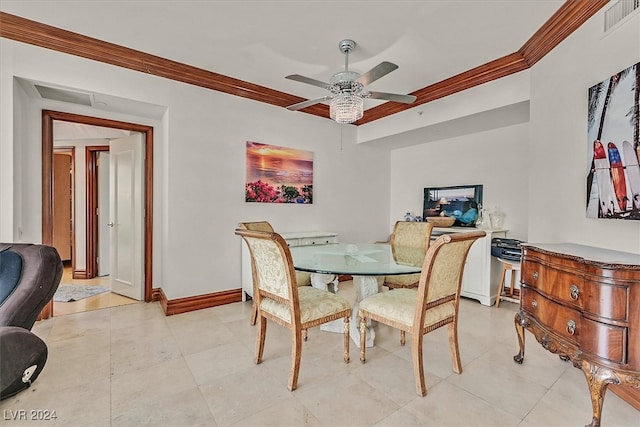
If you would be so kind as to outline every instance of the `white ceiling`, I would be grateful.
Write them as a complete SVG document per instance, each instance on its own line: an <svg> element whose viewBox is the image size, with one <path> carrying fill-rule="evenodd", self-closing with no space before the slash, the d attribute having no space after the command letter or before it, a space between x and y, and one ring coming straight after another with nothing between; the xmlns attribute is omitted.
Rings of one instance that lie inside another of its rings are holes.
<svg viewBox="0 0 640 427"><path fill-rule="evenodd" d="M47 24L306 98L316 98L326 94L324 89L284 79L287 74L299 74L323 81L344 67L344 57L337 47L340 40L350 38L359 43L350 57L350 69L363 73L384 60L396 63L399 69L373 83L368 88L384 92L409 93L518 50L552 15L563 4L564 0L459 0L379 1L366 0L338 1L296 0L281 1L139 0L118 1L88 0L79 1L63 0L1 0L0 10ZM367 100L366 109L382 102Z"/></svg>

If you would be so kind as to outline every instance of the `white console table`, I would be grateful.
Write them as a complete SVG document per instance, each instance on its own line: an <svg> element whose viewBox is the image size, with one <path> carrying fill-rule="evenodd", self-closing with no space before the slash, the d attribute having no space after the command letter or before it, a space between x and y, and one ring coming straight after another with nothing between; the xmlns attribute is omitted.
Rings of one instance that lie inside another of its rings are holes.
<svg viewBox="0 0 640 427"><path fill-rule="evenodd" d="M481 229L486 232L486 236L478 240L471 246L465 266L462 282L461 296L477 300L483 305L492 306L495 302L499 286L500 268L499 262L495 258L491 256L491 242L493 237L505 238L508 230L500 229ZM476 231L476 228L433 228L433 234L444 233L455 233ZM432 238L438 237L432 234Z"/></svg>
<svg viewBox="0 0 640 427"><path fill-rule="evenodd" d="M280 233L290 247L302 246L319 245L338 243L338 234L333 232L310 231L312 232L302 232ZM241 275L242 291L242 301L246 301L248 296L253 298L253 280L251 266L251 258L246 243L242 240L241 268L242 267Z"/></svg>

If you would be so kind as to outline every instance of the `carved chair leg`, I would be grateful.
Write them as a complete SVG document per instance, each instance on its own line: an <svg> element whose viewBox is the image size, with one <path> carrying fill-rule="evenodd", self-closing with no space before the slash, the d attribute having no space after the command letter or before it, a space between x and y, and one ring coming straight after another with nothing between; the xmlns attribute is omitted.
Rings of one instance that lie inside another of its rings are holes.
<svg viewBox="0 0 640 427"><path fill-rule="evenodd" d="M350 319L351 315L347 315L344 319L344 362L349 364L350 360L350 354L349 350L350 340L350 331L349 333L350 325Z"/></svg>
<svg viewBox="0 0 640 427"><path fill-rule="evenodd" d="M255 358L255 363L259 365L262 361L266 332L267 322L266 318L260 316L258 319L258 328L256 341Z"/></svg>
<svg viewBox="0 0 640 427"><path fill-rule="evenodd" d="M525 351L525 330L521 323L521 318L520 313L516 313L514 320L516 332L518 337L519 347L519 353L513 357L514 361L519 364L523 363Z"/></svg>
<svg viewBox="0 0 640 427"><path fill-rule="evenodd" d="M302 344L302 334L301 330L293 330L292 333L291 367L290 372L290 377L288 387L289 391L294 391L297 387L301 356Z"/></svg>
<svg viewBox="0 0 640 427"><path fill-rule="evenodd" d="M366 319L365 317L361 317L360 322L360 361L364 364L366 360L366 350L365 352L366 344L366 332L367 330Z"/></svg>
<svg viewBox="0 0 640 427"><path fill-rule="evenodd" d="M452 360L453 366L453 371L458 374L462 374L462 368L459 349L457 329L457 320L455 320L449 324L448 332L449 338L449 343Z"/></svg>
<svg viewBox="0 0 640 427"><path fill-rule="evenodd" d="M305 342L309 339L308 338L307 329L303 329L302 332L302 337Z"/></svg>
<svg viewBox="0 0 640 427"><path fill-rule="evenodd" d="M400 343L403 347L406 343L406 334L404 330L401 330L400 333Z"/></svg>
<svg viewBox="0 0 640 427"><path fill-rule="evenodd" d="M412 335L412 359L414 371L414 376L416 387L416 391L418 395L424 397L427 393L427 391L424 374L423 357L423 334L419 331L415 331Z"/></svg>
<svg viewBox="0 0 640 427"><path fill-rule="evenodd" d="M255 299L254 299L252 303L252 310L250 318L250 325L252 326L256 324L257 318L257 307Z"/></svg>

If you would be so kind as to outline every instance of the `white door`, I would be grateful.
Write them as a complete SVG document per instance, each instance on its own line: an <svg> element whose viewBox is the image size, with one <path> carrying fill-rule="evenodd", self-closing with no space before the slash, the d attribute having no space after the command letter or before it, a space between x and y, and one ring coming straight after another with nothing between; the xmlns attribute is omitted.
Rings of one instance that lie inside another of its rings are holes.
<svg viewBox="0 0 640 427"><path fill-rule="evenodd" d="M110 174L109 159L109 152L103 151L97 153L98 169L97 167L98 177L98 246L97 250L98 262L98 270L97 275L103 277L110 274L110 227L108 226L110 215L109 200L110 202L109 179Z"/></svg>
<svg viewBox="0 0 640 427"><path fill-rule="evenodd" d="M143 300L144 296L143 273L144 255L144 207L143 134L136 134L128 137L110 141L110 223L111 228L110 239L111 254L110 275L111 291L138 300Z"/></svg>

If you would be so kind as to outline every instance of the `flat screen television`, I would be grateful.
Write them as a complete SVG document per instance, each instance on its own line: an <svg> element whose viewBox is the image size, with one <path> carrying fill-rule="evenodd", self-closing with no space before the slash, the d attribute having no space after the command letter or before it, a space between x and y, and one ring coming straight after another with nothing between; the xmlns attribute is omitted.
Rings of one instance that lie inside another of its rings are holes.
<svg viewBox="0 0 640 427"><path fill-rule="evenodd" d="M425 221L430 216L439 216L443 215L457 218L452 226L469 227L474 227L480 210L482 205L483 189L483 185L462 185L460 186L434 187L424 188L424 193L423 216Z"/></svg>

